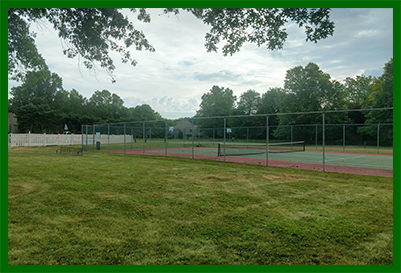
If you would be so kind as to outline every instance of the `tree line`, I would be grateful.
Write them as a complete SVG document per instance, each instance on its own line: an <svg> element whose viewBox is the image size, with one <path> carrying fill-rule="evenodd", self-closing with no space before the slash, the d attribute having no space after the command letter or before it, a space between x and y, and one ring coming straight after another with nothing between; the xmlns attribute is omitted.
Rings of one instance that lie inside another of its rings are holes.
<svg viewBox="0 0 401 273"><path fill-rule="evenodd" d="M266 118L256 116L266 114L293 113L305 112L303 114L269 115L269 126L276 126L272 136L278 139L289 139L288 125L305 125L322 124L322 115L310 114L306 112L342 110L349 110L334 113L330 112L325 115L325 124L364 124L393 123L393 110L374 111L364 110L375 108L393 108L393 59L391 58L384 66L383 74L379 77L365 76L347 77L342 83L332 79L330 75L322 71L316 63L308 63L305 67L299 66L289 69L286 74L283 87L271 88L262 94L251 89L242 93L238 99L232 89L214 85L208 92L203 95L196 117L227 116L226 127L243 128L235 131L232 136L245 137L245 127L266 127ZM348 135L363 135L371 139L377 140L377 126L361 126L350 129L355 131ZM224 119L199 119L196 124L203 128L223 128ZM304 126L297 134L298 139L305 141L315 139L315 128L310 126ZM326 133L328 139L333 138L333 142L342 140L342 127L330 127ZM392 143L392 136L393 130L392 126L385 126L380 133L383 142ZM258 130L254 129L251 138L255 139L259 138L266 139L266 129ZM220 130L220 138L224 132ZM248 117L238 118L243 115Z"/></svg>
<svg viewBox="0 0 401 273"><path fill-rule="evenodd" d="M49 133L63 132L64 124L68 124L68 128L71 133L81 133L81 124L97 124L127 121L157 120L163 118L147 104L139 105L135 107L128 108L123 105L123 101L118 95L107 90L95 91L89 99L81 95L77 90L73 89L69 91L62 88L62 80L56 73L52 73L48 70L28 72L24 78L23 83L19 86L11 88L11 97L8 104L9 111L14 113L18 121L18 129L25 132L27 130L32 132Z"/></svg>
<svg viewBox="0 0 401 273"><path fill-rule="evenodd" d="M331 79L330 75L322 71L316 63L309 63L305 67L299 66L289 69L286 74L283 87L271 88L262 94L252 89L245 91L237 99L232 89L214 85L209 92L203 94L199 108L194 117L233 116L253 116L263 114L268 114L339 110L348 110L393 107L393 89L392 85L393 69L393 60L391 59L385 64L383 74L379 77L365 76L347 77L342 83ZM19 131L24 131L54 133L62 131L64 124L68 124L69 130L74 133L81 133L81 124L98 124L155 120L165 119L147 104L129 108L125 107L122 99L116 94L112 93L107 90L95 91L89 99L85 98L75 88L69 91L63 89L61 76L46 70L28 72L24 78L22 84L11 89L12 97L9 101L9 111L15 113L18 120ZM351 111L326 115L327 123L336 124L353 124L392 123L392 111L364 111L358 112ZM320 115L276 115L270 116L269 125L276 126L302 124L318 124L322 123ZM265 126L267 121L262 117L256 117L251 119L239 118L228 119L226 127ZM223 128L222 119L200 119L195 122L201 128ZM375 134L375 128L366 126L358 130L366 130L365 134ZM168 126L173 126L176 122L171 121ZM393 128L386 133L390 136ZM281 134L278 129L275 135Z"/></svg>
<svg viewBox="0 0 401 273"><path fill-rule="evenodd" d="M239 98L235 96L233 90L215 85L207 93L203 94L199 108L196 114L197 117L220 116L266 114L338 110L361 109L393 107L393 60L392 58L385 64L383 74L379 77L365 76L347 77L343 83L336 80L332 80L330 75L322 71L317 64L311 62L304 67L298 66L287 70L283 87L271 88L261 95L256 91L251 89L241 94ZM352 123L379 122L392 122L392 111L385 116L376 116L371 112L362 117L350 115L335 118L339 121ZM274 124L287 124L285 115L270 121ZM299 120L300 123L312 123Z"/></svg>

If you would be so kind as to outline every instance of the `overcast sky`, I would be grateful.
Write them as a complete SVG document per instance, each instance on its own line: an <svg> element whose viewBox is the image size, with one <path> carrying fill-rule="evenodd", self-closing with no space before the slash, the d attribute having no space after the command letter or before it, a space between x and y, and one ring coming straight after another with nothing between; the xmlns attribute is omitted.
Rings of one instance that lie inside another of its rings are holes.
<svg viewBox="0 0 401 273"><path fill-rule="evenodd" d="M149 9L152 21L148 23L139 22L127 11L137 29L142 30L151 44L155 47L156 51L152 52L131 50L132 57L139 63L135 67L121 63L118 54L111 54L116 62L116 68L114 75L117 83L112 83L110 77L107 73L100 71L95 75L79 64L78 59L69 59L63 55L61 43L56 32L42 23L39 29L36 24L32 24L31 30L37 33L36 43L39 51L45 59L51 72L57 73L63 80L63 86L65 90L75 89L85 97L89 99L95 91L105 89L123 98L125 108L148 104L165 118L191 117L197 112L203 94L208 92L215 85L232 89L237 97L250 88L262 94L272 87L283 87L286 71L296 66L304 66L313 61L334 79L342 81L347 77L362 75L380 76L383 72L384 64L393 57L393 9L331 9L331 20L335 22L334 35L317 43L305 42L304 30L293 24L287 25L288 37L282 50L268 51L264 46L258 47L254 44L245 44L240 51L232 56L223 57L222 51L206 53L204 36L210 28L190 14L182 11L179 15L162 15L162 9ZM9 80L9 89L20 84Z"/></svg>

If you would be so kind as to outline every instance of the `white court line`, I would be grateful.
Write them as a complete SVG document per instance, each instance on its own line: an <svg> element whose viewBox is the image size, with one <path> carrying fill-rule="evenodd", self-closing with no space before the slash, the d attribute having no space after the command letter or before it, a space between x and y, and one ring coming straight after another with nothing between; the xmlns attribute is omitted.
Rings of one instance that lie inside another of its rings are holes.
<svg viewBox="0 0 401 273"><path fill-rule="evenodd" d="M326 159L325 162L332 161L336 161L345 160L359 158L364 158L367 156L363 155L359 155L359 156L350 157L342 158L330 159ZM323 160L322 160L317 163L323 163Z"/></svg>

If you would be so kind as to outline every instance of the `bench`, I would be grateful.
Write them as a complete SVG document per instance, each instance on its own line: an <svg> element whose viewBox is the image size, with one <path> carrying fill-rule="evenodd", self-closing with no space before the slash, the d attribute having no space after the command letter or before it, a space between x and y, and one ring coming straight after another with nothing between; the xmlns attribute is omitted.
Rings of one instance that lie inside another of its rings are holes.
<svg viewBox="0 0 401 273"><path fill-rule="evenodd" d="M60 148L56 150L56 153L62 154L66 154L81 155L82 157L83 153L83 149L81 148L66 147L60 146Z"/></svg>

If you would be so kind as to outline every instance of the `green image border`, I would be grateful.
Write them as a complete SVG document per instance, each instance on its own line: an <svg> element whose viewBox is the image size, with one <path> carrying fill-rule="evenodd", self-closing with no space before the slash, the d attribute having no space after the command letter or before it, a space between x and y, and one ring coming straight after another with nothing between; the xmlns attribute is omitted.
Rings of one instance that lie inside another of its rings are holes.
<svg viewBox="0 0 401 273"><path fill-rule="evenodd" d="M66 1L38 1L0 0L1 62L0 137L0 163L1 168L0 175L0 213L0 272L143 272L401 272L400 253L400 199L401 195L400 184L401 178L400 174L401 168L400 158L401 146L400 126L401 122L400 77L401 73L400 66L400 55L401 49L400 45L401 21L400 16L401 4L400 0L390 1L301 1L238 1L234 0L204 1L109 1L102 0ZM262 266L237 266L227 265L215 266L197 265L179 266L173 265L169 266L163 265L138 266L134 265L108 266L98 266L92 265L84 266L16 265L8 265L8 148L8 129L6 117L8 112L8 88L7 41L7 9L11 7L50 7L55 8L60 7L117 7L121 8L136 7L159 8L172 7L268 7L299 7L299 6L311 8L393 8L393 57L394 89L394 106L393 179L393 228L394 232L393 239L393 265L339 265L317 266L302 265Z"/></svg>

